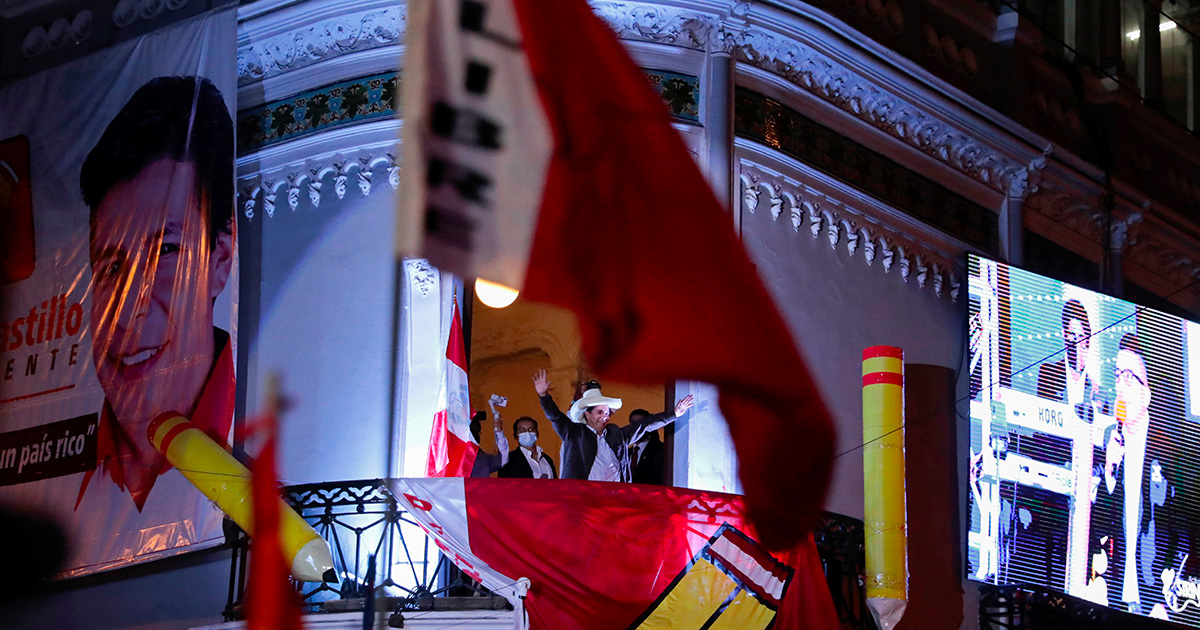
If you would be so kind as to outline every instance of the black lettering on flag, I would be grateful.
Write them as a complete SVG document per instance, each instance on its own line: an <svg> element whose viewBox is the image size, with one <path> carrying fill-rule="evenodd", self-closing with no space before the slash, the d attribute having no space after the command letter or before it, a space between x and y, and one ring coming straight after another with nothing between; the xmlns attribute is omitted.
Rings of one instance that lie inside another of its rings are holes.
<svg viewBox="0 0 1200 630"><path fill-rule="evenodd" d="M519 49L520 43L509 39L505 36L488 31L485 26L487 6L478 0L460 0L460 14L459 25L462 30L476 34L508 48Z"/></svg>
<svg viewBox="0 0 1200 630"><path fill-rule="evenodd" d="M431 157L427 164L427 183L430 188L436 188L448 183L464 199L485 207L490 205L484 194L491 185L491 179L484 174L459 164L449 162L441 158Z"/></svg>
<svg viewBox="0 0 1200 630"><path fill-rule="evenodd" d="M458 211L429 206L427 209L425 231L428 236L442 241L451 246L461 250L470 251L473 246L473 235L476 224L471 218Z"/></svg>
<svg viewBox="0 0 1200 630"><path fill-rule="evenodd" d="M487 92L491 76L491 67L479 61L472 60L467 63L466 71L465 88L468 93L481 95Z"/></svg>
<svg viewBox="0 0 1200 630"><path fill-rule="evenodd" d="M437 135L464 144L491 150L501 149L501 127L491 120L476 112L458 108L440 101L434 104L431 120L432 131Z"/></svg>

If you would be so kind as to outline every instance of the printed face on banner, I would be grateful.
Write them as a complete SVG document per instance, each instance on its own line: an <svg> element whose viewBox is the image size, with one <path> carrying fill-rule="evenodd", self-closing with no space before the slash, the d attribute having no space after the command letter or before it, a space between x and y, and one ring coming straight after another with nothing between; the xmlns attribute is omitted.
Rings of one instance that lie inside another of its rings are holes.
<svg viewBox="0 0 1200 630"><path fill-rule="evenodd" d="M24 257L0 254L6 282L0 284L0 334L11 342L0 346L0 502L42 514L60 525L69 543L59 575L76 577L222 543L221 512L153 447L146 430L156 416L172 411L187 416L216 442L229 442L235 407L236 308L236 249L234 224L234 133L231 101L236 90L236 14L228 9L166 27L18 80L0 91L0 140L0 156L20 185L31 188L31 205L9 203L0 226L23 226Z"/></svg>
<svg viewBox="0 0 1200 630"><path fill-rule="evenodd" d="M160 413L175 412L191 417L215 357L211 304L224 287L231 268L232 235L220 230L210 239L208 191L198 182L194 165L163 157L143 168L133 179L115 183L94 211L91 232L93 354L97 376L117 419L137 450L152 450L142 438L150 421Z"/></svg>

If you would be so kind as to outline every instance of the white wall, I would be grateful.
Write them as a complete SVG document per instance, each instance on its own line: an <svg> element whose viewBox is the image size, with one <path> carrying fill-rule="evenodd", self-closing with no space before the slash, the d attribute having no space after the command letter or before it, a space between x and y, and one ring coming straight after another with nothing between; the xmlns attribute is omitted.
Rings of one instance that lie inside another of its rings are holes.
<svg viewBox="0 0 1200 630"><path fill-rule="evenodd" d="M770 200L764 195L752 212L744 198L739 208L744 244L793 334L834 417L838 431L837 453L846 453L835 460L833 481L826 502L827 510L862 518L863 477L861 451L854 448L862 444L861 350L872 345L892 345L904 349L906 363L923 363L958 369L964 331L965 294L956 302L949 297L949 281L944 279L940 297L932 289L932 280L927 277L923 288L912 265L906 282L902 277L900 261L893 259L890 271L884 271L883 251L868 265L861 243L851 255L843 229L836 244L831 246L827 218L822 218L815 237L806 211L797 229L786 206L777 218L772 216ZM782 177L780 181L795 181L798 200L811 200L832 210L831 193L817 193L823 182L791 160L780 156L770 164ZM849 219L848 206L864 206L868 202L843 195L839 213ZM744 151L739 153L744 166L750 160L760 163L767 160ZM865 227L865 221L853 219Z"/></svg>

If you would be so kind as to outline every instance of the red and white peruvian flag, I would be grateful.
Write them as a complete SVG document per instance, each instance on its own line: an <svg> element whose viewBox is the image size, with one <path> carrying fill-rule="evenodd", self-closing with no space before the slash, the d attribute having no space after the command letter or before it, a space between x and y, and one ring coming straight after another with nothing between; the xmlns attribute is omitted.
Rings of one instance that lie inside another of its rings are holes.
<svg viewBox="0 0 1200 630"><path fill-rule="evenodd" d="M746 522L742 498L727 494L635 484L611 484L577 480L469 479L393 479L388 481L400 505L452 561L486 587L508 598L516 610L515 627L538 630L634 628L640 630L699 630L709 628L796 630L832 630L838 627L838 619L813 538L807 533L794 545L774 553L763 547L753 526Z"/></svg>
<svg viewBox="0 0 1200 630"><path fill-rule="evenodd" d="M452 323L447 344L445 368L439 391L439 411L435 414L430 439L426 473L427 477L465 477L470 475L479 447L470 430L470 401L462 329L457 301L454 301Z"/></svg>
<svg viewBox="0 0 1200 630"><path fill-rule="evenodd" d="M721 408L737 451L748 515L768 548L784 548L802 539L819 515L830 474L834 436L831 419L783 322L744 251L727 212L721 207L672 126L665 106L611 32L583 0L411 0L404 68L404 186L398 229L399 254L424 256L442 269L523 289L526 298L569 308L577 317L588 362L601 377L636 383L659 383L680 378L711 383L719 387Z"/></svg>

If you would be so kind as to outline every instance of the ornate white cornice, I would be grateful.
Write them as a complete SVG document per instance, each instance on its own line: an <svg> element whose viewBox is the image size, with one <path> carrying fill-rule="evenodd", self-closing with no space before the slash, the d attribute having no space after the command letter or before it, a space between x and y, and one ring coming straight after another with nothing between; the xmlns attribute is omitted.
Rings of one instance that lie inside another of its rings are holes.
<svg viewBox="0 0 1200 630"><path fill-rule="evenodd" d="M297 28L240 46L238 52L238 87L258 82L268 78L352 53L401 44L407 23L404 9L399 6L347 13L343 15L306 24Z"/></svg>
<svg viewBox="0 0 1200 630"><path fill-rule="evenodd" d="M28 30L22 42L21 51L24 58L32 60L45 53L59 50L68 44L79 44L90 38L92 32L93 12L85 9L77 12L69 21L66 17L59 17L46 27L35 25Z"/></svg>
<svg viewBox="0 0 1200 630"><path fill-rule="evenodd" d="M625 2L592 1L591 5L594 12L609 25L620 39L651 42L699 50L707 48L716 23L714 16L704 13L656 4Z"/></svg>
<svg viewBox="0 0 1200 630"><path fill-rule="evenodd" d="M250 175L239 177L237 184L238 206L248 219L254 219L261 211L271 218L282 208L296 211L303 194L315 208L332 195L341 200L354 188L363 196L368 196L384 181L394 190L398 189L400 173L398 161L399 143L392 141L361 145L351 149L330 151L275 166Z"/></svg>
<svg viewBox="0 0 1200 630"><path fill-rule="evenodd" d="M797 233L805 233L814 239L823 239L835 251L841 245L851 258L860 255L865 264L885 274L891 273L916 288L929 290L935 295L957 301L962 283L963 272L956 256L915 240L910 235L915 230L902 228L881 219L877 210L869 211L860 206L869 202L860 195L841 195L816 173L791 168L786 175L768 166L743 157L739 160L740 206L751 213L768 211L774 219ZM899 211L891 210L896 221L907 221Z"/></svg>
<svg viewBox="0 0 1200 630"><path fill-rule="evenodd" d="M931 114L930 109L898 94L863 74L850 69L837 60L814 47L757 27L750 27L737 32L723 31L725 37L731 38L731 49L736 59L781 77L790 83L948 165L997 191L1007 194L1012 180L1026 170L1025 165L976 140L973 134Z"/></svg>

